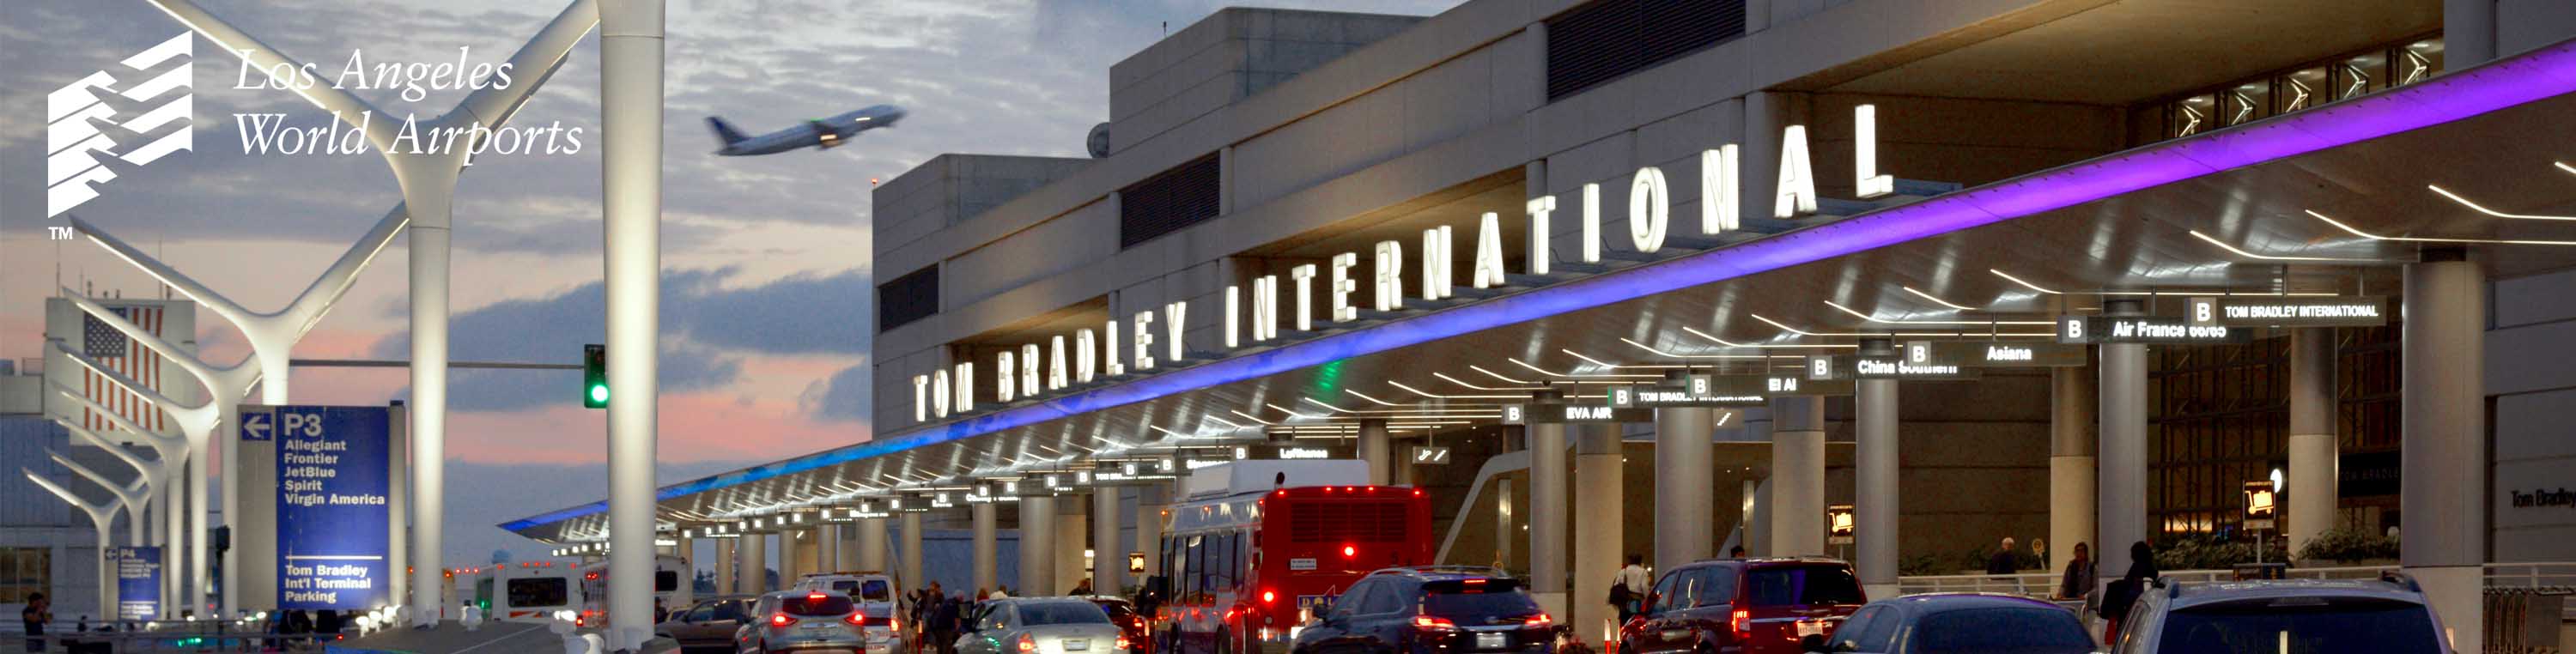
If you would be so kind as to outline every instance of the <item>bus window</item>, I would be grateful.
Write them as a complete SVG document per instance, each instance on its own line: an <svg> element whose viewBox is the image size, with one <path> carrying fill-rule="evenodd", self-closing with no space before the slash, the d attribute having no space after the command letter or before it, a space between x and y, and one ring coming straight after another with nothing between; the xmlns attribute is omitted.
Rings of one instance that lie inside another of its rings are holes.
<svg viewBox="0 0 2576 654"><path fill-rule="evenodd" d="M490 577L485 577L475 581L476 587L475 594L478 606L486 610L490 608L492 601L494 580Z"/></svg>
<svg viewBox="0 0 2576 654"><path fill-rule="evenodd" d="M671 570L660 570L656 572L655 593L662 593L677 592L679 585L679 572Z"/></svg>
<svg viewBox="0 0 2576 654"><path fill-rule="evenodd" d="M1247 587L1252 583L1251 572L1256 566L1250 551L1256 546L1258 538L1257 532L1249 534L1237 534L1233 551L1236 562L1232 569L1236 570L1235 581L1238 588Z"/></svg>
<svg viewBox="0 0 2576 654"><path fill-rule="evenodd" d="M1241 558L1240 554L1243 537L1242 533L1231 533L1224 536L1222 548L1215 554L1221 559L1220 568L1222 572L1219 581L1220 589L1231 591L1239 587L1242 576Z"/></svg>
<svg viewBox="0 0 2576 654"><path fill-rule="evenodd" d="M1186 569L1183 574L1181 586L1185 595L1195 602L1198 596L1207 590L1205 583L1204 536L1192 536L1187 539L1184 551Z"/></svg>
<svg viewBox="0 0 2576 654"><path fill-rule="evenodd" d="M507 598L511 607L561 606L568 603L569 590L567 580L560 577L535 577L507 580Z"/></svg>

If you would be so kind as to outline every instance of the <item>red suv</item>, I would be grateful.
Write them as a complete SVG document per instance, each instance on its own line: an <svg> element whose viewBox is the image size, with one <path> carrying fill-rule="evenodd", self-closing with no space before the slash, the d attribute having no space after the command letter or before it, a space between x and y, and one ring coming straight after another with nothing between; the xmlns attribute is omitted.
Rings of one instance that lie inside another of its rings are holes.
<svg viewBox="0 0 2576 654"><path fill-rule="evenodd" d="M1621 627L1619 654L1685 653L1690 654L1797 654L1803 635L1827 633L1867 601L1847 562L1823 558L1706 559L1663 572L1646 598L1642 612Z"/></svg>

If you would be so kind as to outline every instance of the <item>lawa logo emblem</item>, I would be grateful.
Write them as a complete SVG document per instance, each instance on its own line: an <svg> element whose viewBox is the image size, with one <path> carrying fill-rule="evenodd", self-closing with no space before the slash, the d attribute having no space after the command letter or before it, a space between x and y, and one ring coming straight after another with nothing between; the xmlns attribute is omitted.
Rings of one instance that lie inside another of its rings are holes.
<svg viewBox="0 0 2576 654"><path fill-rule="evenodd" d="M47 95L47 175L49 216L57 216L99 195L97 186L118 177L116 171L146 165L175 151L193 149L190 121L192 109L192 34L184 33L122 61L120 69L94 73Z"/></svg>

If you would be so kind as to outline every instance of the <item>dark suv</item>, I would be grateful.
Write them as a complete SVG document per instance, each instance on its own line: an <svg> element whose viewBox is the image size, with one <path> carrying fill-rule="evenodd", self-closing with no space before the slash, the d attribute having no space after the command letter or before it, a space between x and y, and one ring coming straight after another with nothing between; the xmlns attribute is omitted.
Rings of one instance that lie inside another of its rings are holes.
<svg viewBox="0 0 2576 654"><path fill-rule="evenodd" d="M2391 573L2380 580L2285 580L2185 583L2160 578L2133 606L2111 651L2117 654L2152 654L2218 652L2287 652L2295 654L2359 652L2374 654L2450 654L2442 623L2427 604L2419 585L2410 577Z"/></svg>
<svg viewBox="0 0 2576 654"><path fill-rule="evenodd" d="M1327 605L1315 609L1316 620L1303 627L1293 639L1292 654L1456 654L1492 652L1547 654L1553 647L1553 621L1522 588L1517 580L1493 568L1433 566L1379 570L1360 579Z"/></svg>
<svg viewBox="0 0 2576 654"><path fill-rule="evenodd" d="M1621 626L1621 654L1669 652L1711 654L1794 654L1801 651L1801 637L1827 633L1867 601L1847 562L1824 558L1707 559L1664 571L1652 588L1640 614Z"/></svg>

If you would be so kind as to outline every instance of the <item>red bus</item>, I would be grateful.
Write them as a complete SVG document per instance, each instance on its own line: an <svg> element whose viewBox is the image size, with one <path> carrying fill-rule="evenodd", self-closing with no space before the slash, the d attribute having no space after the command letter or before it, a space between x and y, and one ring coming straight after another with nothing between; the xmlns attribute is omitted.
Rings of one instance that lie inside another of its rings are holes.
<svg viewBox="0 0 2576 654"><path fill-rule="evenodd" d="M1259 652L1262 643L1284 643L1306 618L1306 607L1331 598L1370 571L1391 567L1429 564L1433 556L1430 503L1421 490L1409 487L1366 485L1366 466L1359 461L1240 461L1192 473L1188 497L1163 511L1160 555L1166 601L1156 609L1158 654L1242 654Z"/></svg>

